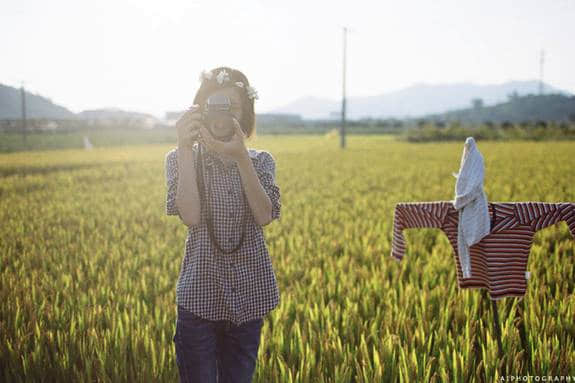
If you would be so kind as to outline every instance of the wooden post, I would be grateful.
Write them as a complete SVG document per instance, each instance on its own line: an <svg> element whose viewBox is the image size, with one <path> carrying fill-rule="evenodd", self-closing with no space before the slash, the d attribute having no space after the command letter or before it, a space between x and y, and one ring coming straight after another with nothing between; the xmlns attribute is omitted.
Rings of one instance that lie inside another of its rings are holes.
<svg viewBox="0 0 575 383"><path fill-rule="evenodd" d="M474 321L473 327L474 339L473 346L473 350L475 362L475 368L468 371L467 376L466 382L472 381L472 376L481 374L479 381L484 382L486 381L485 374L485 365L479 372L478 370L481 364L482 359L481 346L480 333L481 335L481 323L483 319L484 315L484 304L485 300L482 295L478 300L478 311L477 316ZM481 293L485 293L484 289Z"/></svg>
<svg viewBox="0 0 575 383"><path fill-rule="evenodd" d="M500 326L498 310L496 301L495 300L491 300L493 312L494 327L495 329L498 347L499 355L500 358L504 357L503 356L503 350L501 338L501 330Z"/></svg>
<svg viewBox="0 0 575 383"><path fill-rule="evenodd" d="M27 126L26 105L26 98L24 84L22 81L21 86L21 112L22 128L23 140L25 145L26 145L27 139Z"/></svg>
<svg viewBox="0 0 575 383"><path fill-rule="evenodd" d="M340 134L340 145L343 150L346 146L346 101L346 61L347 29L345 26L343 29L343 75L342 98L341 125Z"/></svg>
<svg viewBox="0 0 575 383"><path fill-rule="evenodd" d="M516 306L514 322L515 327L519 330L519 333L523 350L524 350L525 358L528 367L528 371L532 370L531 369L531 358L530 349L528 343L527 337L524 320L524 314L525 304L524 299L521 299L521 302Z"/></svg>

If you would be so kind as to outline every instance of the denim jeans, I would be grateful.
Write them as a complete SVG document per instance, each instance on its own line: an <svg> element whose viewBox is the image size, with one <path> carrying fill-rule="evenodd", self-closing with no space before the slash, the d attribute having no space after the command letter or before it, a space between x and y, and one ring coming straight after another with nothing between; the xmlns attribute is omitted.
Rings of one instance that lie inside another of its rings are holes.
<svg viewBox="0 0 575 383"><path fill-rule="evenodd" d="M211 321L200 317L178 306L178 313L176 325L176 330L173 340L175 344L176 356L181 383L250 383L255 369L260 339L263 317L246 322L238 326L227 320Z"/></svg>

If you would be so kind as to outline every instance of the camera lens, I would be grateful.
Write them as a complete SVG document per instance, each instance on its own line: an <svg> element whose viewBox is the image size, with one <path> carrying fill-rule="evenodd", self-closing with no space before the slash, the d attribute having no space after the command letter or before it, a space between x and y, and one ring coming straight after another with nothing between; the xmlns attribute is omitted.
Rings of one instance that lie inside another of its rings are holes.
<svg viewBox="0 0 575 383"><path fill-rule="evenodd" d="M231 101L227 95L215 94L208 98L205 109L205 118L209 132L216 139L222 141L228 141L233 137L235 129L234 125L233 116L231 113Z"/></svg>

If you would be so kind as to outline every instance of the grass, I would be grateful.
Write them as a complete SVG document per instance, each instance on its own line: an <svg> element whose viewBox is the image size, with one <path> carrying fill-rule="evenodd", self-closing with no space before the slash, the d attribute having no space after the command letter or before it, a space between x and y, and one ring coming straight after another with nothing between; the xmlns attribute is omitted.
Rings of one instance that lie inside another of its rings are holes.
<svg viewBox="0 0 575 383"><path fill-rule="evenodd" d="M504 358L499 360L490 311L480 290L458 290L452 250L444 234L437 229L407 230L408 251L400 264L390 258L394 206L397 202L451 200L464 142L419 144L394 141L381 136L349 136L346 151L340 151L338 136L261 136L247 146L268 149L276 159L277 182L282 192L282 217L264 229L280 288L281 302L265 319L254 382L350 382L409 381L492 382L502 374L575 375L575 270L574 243L564 222L536 233L528 268L532 273L525 299L525 322L533 363L527 366L513 318L516 301L510 298L498 302L503 336ZM160 144L77 150L19 152L0 155L0 239L0 380L11 382L50 381L173 382L178 380L173 341L176 315L175 289L187 228L174 216L165 216L164 154L174 145ZM490 201L575 201L574 142L478 142L486 164L485 190Z"/></svg>

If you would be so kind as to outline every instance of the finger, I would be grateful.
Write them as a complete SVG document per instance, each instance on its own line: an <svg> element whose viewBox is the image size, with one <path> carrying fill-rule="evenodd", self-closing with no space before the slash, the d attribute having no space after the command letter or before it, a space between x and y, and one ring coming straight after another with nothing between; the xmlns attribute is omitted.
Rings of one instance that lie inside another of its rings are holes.
<svg viewBox="0 0 575 383"><path fill-rule="evenodd" d="M203 117L201 113L199 112L191 112L189 116L190 119L193 120L202 120Z"/></svg>
<svg viewBox="0 0 575 383"><path fill-rule="evenodd" d="M204 133L202 135L207 142L211 149L216 151L217 152L222 152L223 148L223 143L220 141L213 138L209 133L206 128L202 127Z"/></svg>
<svg viewBox="0 0 575 383"><path fill-rule="evenodd" d="M190 130L189 133L190 138L194 140L196 140L198 139L200 135L199 134L199 130Z"/></svg>
<svg viewBox="0 0 575 383"><path fill-rule="evenodd" d="M189 112L185 112L180 118L178 122L178 124L184 127L188 128L193 119Z"/></svg>
<svg viewBox="0 0 575 383"><path fill-rule="evenodd" d="M206 144L206 138L205 140L206 135L206 131L204 127L202 125L199 130L199 136L204 144L205 142Z"/></svg>
<svg viewBox="0 0 575 383"><path fill-rule="evenodd" d="M199 112L186 111L182 116L181 118L183 122L187 123L192 121L195 120L201 120L202 118L202 114Z"/></svg>
<svg viewBox="0 0 575 383"><path fill-rule="evenodd" d="M241 126L239 122L234 118L233 120L235 131L240 137L244 138L246 137L245 134L241 128Z"/></svg>
<svg viewBox="0 0 575 383"><path fill-rule="evenodd" d="M201 113L199 105L195 104L190 107L186 110L182 116L183 120L185 121L201 119L202 114Z"/></svg>
<svg viewBox="0 0 575 383"><path fill-rule="evenodd" d="M206 146L207 148L207 146L201 134L198 134L197 139L198 142L204 146Z"/></svg>
<svg viewBox="0 0 575 383"><path fill-rule="evenodd" d="M203 143L210 149L214 150L213 144L213 140L209 133L208 133L206 128L203 125L200 129L200 135Z"/></svg>
<svg viewBox="0 0 575 383"><path fill-rule="evenodd" d="M198 131L204 125L198 121L194 120L190 122L190 129L194 131Z"/></svg>

